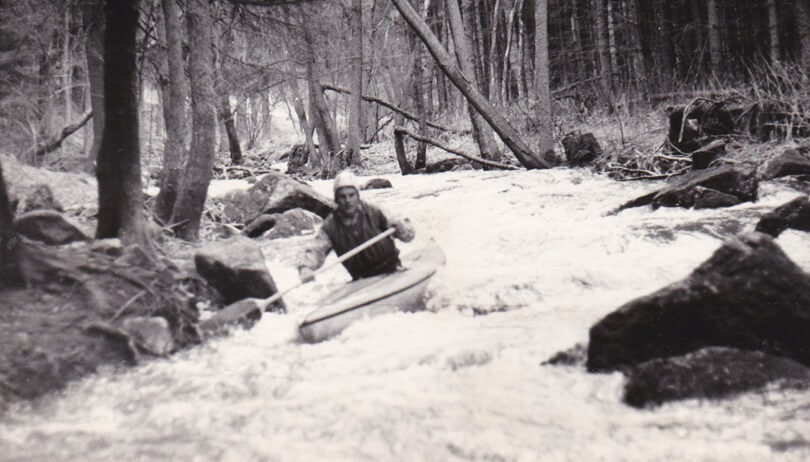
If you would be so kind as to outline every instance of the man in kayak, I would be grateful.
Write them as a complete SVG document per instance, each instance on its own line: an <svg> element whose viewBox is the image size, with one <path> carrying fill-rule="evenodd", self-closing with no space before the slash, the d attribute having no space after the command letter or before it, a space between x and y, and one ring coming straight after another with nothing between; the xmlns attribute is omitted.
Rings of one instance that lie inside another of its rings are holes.
<svg viewBox="0 0 810 462"><path fill-rule="evenodd" d="M337 175L333 187L337 209L326 218L312 242L305 250L302 262L298 269L302 281L306 282L314 279L313 272L322 266L329 251L334 249L338 257L392 227L396 229L395 234L384 239L342 263L354 280L396 271L400 267L399 252L394 241L395 237L407 243L414 238L415 232L408 219L398 219L384 212L377 207L360 199L360 190L359 181L351 171L344 171Z"/></svg>

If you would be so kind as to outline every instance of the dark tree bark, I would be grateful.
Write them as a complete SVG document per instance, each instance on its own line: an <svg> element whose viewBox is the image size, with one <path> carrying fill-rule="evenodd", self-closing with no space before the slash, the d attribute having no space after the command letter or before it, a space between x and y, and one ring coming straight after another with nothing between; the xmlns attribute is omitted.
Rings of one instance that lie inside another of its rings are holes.
<svg viewBox="0 0 810 462"><path fill-rule="evenodd" d="M353 152L352 159L353 164L360 159L360 147L362 136L361 132L362 108L362 96L364 75L363 68L363 30L362 7L362 0L352 0L350 17L352 36L352 65L351 88L348 135L349 141L349 145Z"/></svg>
<svg viewBox="0 0 810 462"><path fill-rule="evenodd" d="M105 32L104 23L104 11L103 0L85 0L81 2L82 8L82 23L85 30L85 56L88 74L88 82L91 110L94 115L92 119L93 129L93 139L91 148L88 154L87 171L93 171L98 158L104 126L104 36Z"/></svg>
<svg viewBox="0 0 810 462"><path fill-rule="evenodd" d="M189 0L186 13L190 50L189 62L190 74L195 77L191 81L192 120L192 141L188 160L185 167L171 221L177 224L176 232L181 239L195 242L199 236L200 222L214 163L216 119L215 107L216 99L214 88L214 65L213 58L211 8L208 0Z"/></svg>
<svg viewBox="0 0 810 462"><path fill-rule="evenodd" d="M136 47L136 35L138 24L138 10L136 2L110 2L105 3L104 80L104 109L105 121L97 168L99 206L96 238L120 238L124 245L140 245L146 250L152 250L151 242L145 230L143 214L143 197L140 160Z"/></svg>
<svg viewBox="0 0 810 462"><path fill-rule="evenodd" d="M305 46L306 76L310 107L309 108L310 122L314 127L318 137L321 156L310 155L310 165L314 168L324 168L331 159L331 155L339 151L340 145L335 124L325 100L323 93L323 88L318 77L314 38L309 24L303 24Z"/></svg>
<svg viewBox="0 0 810 462"><path fill-rule="evenodd" d="M769 56L772 63L779 61L780 55L779 30L776 0L766 0L767 11L768 15L769 45Z"/></svg>
<svg viewBox="0 0 810 462"><path fill-rule="evenodd" d="M710 69L710 72L718 74L721 72L720 65L722 58L722 48L720 35L720 26L718 16L718 6L716 0L708 0L707 6L708 10L707 17L709 32Z"/></svg>
<svg viewBox="0 0 810 462"><path fill-rule="evenodd" d="M14 214L12 210L2 170L2 165L0 165L0 289L12 287L19 287L24 285L25 281L21 267L22 249L22 244L15 231L14 226Z"/></svg>
<svg viewBox="0 0 810 462"><path fill-rule="evenodd" d="M469 38L461 18L461 13L458 0L446 0L446 6L456 54L461 71L470 78L474 78L474 58ZM501 154L498 149L491 129L471 104L467 103L468 112L471 123L473 137L479 148L480 156L485 159L500 160ZM480 90L480 85L474 81L470 83Z"/></svg>
<svg viewBox="0 0 810 462"><path fill-rule="evenodd" d="M218 96L217 106L219 118L223 125L228 142L229 153L232 165L239 165L242 161L242 152L234 118L234 111L231 105L230 99L231 95L231 86L228 82L227 66L225 65L225 61L232 47L232 39L230 31L223 31L217 30L216 37L220 37L223 39L217 42L215 49L214 59L216 62L216 83L215 90ZM230 12L225 12L226 19L229 19Z"/></svg>
<svg viewBox="0 0 810 462"><path fill-rule="evenodd" d="M795 11L797 27L798 39L800 50L800 64L806 69L810 69L810 13L807 0L798 0L793 3Z"/></svg>
<svg viewBox="0 0 810 462"><path fill-rule="evenodd" d="M599 57L601 80L604 93L609 96L612 95L614 87L613 74L608 39L608 32L607 17L606 0L593 0L594 6L594 13L596 20L596 29L595 31L597 52Z"/></svg>
<svg viewBox="0 0 810 462"><path fill-rule="evenodd" d="M163 163L160 180L160 190L156 199L153 214L163 223L167 223L171 217L177 196L183 165L187 157L186 141L189 136L189 130L186 101L189 91L188 80L186 76L182 51L183 39L183 28L180 18L177 0L162 0L165 23L165 32L167 48L166 55L168 74L168 87L163 90L163 113L166 133L164 142Z"/></svg>
<svg viewBox="0 0 810 462"><path fill-rule="evenodd" d="M231 164L236 165L240 164L242 160L242 153L234 119L234 113L231 107L229 94L225 90L221 90L219 97L219 115L225 128L225 132L228 139Z"/></svg>
<svg viewBox="0 0 810 462"><path fill-rule="evenodd" d="M518 132L487 100L471 83L469 79L460 71L451 57L406 0L391 0L403 17L416 32L425 44L439 66L468 100L481 114L498 134L507 146L512 150L519 162L527 168L548 168L549 164L539 156L532 152L522 140Z"/></svg>

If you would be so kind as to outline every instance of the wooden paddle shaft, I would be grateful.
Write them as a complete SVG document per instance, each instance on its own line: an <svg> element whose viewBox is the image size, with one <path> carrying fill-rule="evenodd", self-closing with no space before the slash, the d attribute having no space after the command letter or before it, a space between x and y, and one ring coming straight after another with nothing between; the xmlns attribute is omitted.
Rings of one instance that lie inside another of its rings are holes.
<svg viewBox="0 0 810 462"><path fill-rule="evenodd" d="M378 242L392 235L396 232L396 228L390 226L390 228L342 255L335 261L313 272L313 277L318 274L329 269L334 266L342 263L350 258L367 249ZM289 292L311 281L302 281L281 292L278 292L270 297L263 299L259 299L257 303L262 311L268 306L276 301Z"/></svg>

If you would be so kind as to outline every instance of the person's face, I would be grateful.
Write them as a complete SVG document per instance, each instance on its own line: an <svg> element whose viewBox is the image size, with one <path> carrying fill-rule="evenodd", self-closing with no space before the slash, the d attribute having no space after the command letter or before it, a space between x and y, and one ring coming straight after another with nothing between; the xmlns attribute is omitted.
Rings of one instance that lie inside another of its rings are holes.
<svg viewBox="0 0 810 462"><path fill-rule="evenodd" d="M352 214L357 210L359 203L359 195L356 189L352 187L344 187L337 190L335 197L335 200L339 211L345 214Z"/></svg>

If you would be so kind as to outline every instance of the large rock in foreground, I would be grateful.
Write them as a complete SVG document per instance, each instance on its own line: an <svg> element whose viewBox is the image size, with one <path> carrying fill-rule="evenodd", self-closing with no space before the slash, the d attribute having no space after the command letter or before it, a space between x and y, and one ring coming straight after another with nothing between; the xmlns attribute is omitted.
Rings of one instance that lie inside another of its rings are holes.
<svg viewBox="0 0 810 462"><path fill-rule="evenodd" d="M329 199L318 193L308 185L278 172L271 172L264 176L246 191L236 191L225 196L222 200L224 218L232 223L249 223L264 214L282 213L290 209L300 208L310 211L324 218L333 210L333 204Z"/></svg>
<svg viewBox="0 0 810 462"><path fill-rule="evenodd" d="M810 276L790 260L768 235L752 233L727 242L685 279L649 295L631 301L605 317L591 328L587 365L589 371L612 371L656 358L682 355L709 346L726 346L763 352L789 357L810 366Z"/></svg>
<svg viewBox="0 0 810 462"><path fill-rule="evenodd" d="M215 242L205 247L195 255L194 260L197 271L209 284L218 290L223 297L225 304L229 304L248 297L259 298L268 298L277 292L276 285L266 266L260 247L253 241L246 237L236 236L227 240ZM268 307L267 311L274 311L283 312L287 310L281 299Z"/></svg>
<svg viewBox="0 0 810 462"><path fill-rule="evenodd" d="M631 406L640 407L660 404L669 401L698 398L723 398L738 393L760 389L771 382L780 382L782 386L799 387L810 385L810 369L790 359L754 351L743 351L720 347L710 347L682 356L651 360L632 368L628 373L628 379L624 391L624 401Z"/></svg>

